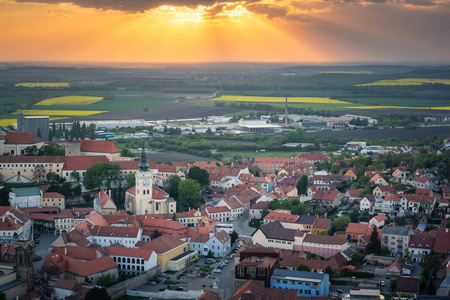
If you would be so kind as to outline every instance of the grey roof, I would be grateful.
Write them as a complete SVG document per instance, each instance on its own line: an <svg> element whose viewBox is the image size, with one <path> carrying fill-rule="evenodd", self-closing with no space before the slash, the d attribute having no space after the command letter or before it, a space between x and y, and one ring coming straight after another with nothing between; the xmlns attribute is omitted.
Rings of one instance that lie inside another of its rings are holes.
<svg viewBox="0 0 450 300"><path fill-rule="evenodd" d="M295 240L294 236L297 231L298 230L292 229L287 229L283 227L279 221L274 221L263 225L259 228L267 238L271 238L281 240L286 240L293 241Z"/></svg>
<svg viewBox="0 0 450 300"><path fill-rule="evenodd" d="M39 195L40 197L40 191L38 187L21 187L19 188L12 188L12 192L15 193L15 196L18 197L34 196Z"/></svg>
<svg viewBox="0 0 450 300"><path fill-rule="evenodd" d="M299 224L308 224L313 225L317 217L312 215L302 215L297 219L296 223Z"/></svg>
<svg viewBox="0 0 450 300"><path fill-rule="evenodd" d="M295 277L303 279L321 280L325 277L325 273L318 273L302 271L298 271L282 269L276 269L273 274L272 277L276 276L281 277Z"/></svg>
<svg viewBox="0 0 450 300"><path fill-rule="evenodd" d="M28 281L21 279L16 279L12 281L0 286L0 292L5 292L19 285L26 283Z"/></svg>
<svg viewBox="0 0 450 300"><path fill-rule="evenodd" d="M383 229L382 234L393 235L397 235L408 236L408 238L410 234L410 230L409 228L401 227L389 226L385 226Z"/></svg>

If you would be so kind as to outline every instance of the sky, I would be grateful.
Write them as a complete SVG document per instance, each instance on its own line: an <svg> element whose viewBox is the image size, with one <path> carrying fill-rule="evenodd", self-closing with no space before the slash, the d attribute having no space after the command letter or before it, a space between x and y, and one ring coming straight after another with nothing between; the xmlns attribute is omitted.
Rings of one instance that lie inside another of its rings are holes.
<svg viewBox="0 0 450 300"><path fill-rule="evenodd" d="M450 63L450 0L258 0L218 2L211 0L0 0L0 61L9 62L19 61L62 62L161 62L182 63L211 62L281 62L320 63L446 63Z"/></svg>

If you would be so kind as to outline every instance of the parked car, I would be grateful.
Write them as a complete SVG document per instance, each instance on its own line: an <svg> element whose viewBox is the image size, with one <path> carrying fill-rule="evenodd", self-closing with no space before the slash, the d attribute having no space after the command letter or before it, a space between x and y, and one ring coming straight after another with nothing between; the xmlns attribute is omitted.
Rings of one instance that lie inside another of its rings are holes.
<svg viewBox="0 0 450 300"><path fill-rule="evenodd" d="M223 272L219 269L216 269L212 272L219 273Z"/></svg>
<svg viewBox="0 0 450 300"><path fill-rule="evenodd" d="M217 269L223 269L223 265L221 264L217 266Z"/></svg>
<svg viewBox="0 0 450 300"><path fill-rule="evenodd" d="M343 293L343 290L339 289L335 291L338 293L341 294Z"/></svg>
<svg viewBox="0 0 450 300"><path fill-rule="evenodd" d="M155 286L157 283L155 281L151 281L150 280L149 285Z"/></svg>
<svg viewBox="0 0 450 300"><path fill-rule="evenodd" d="M159 291L165 291L165 288L161 288L163 287L159 288Z"/></svg>
<svg viewBox="0 0 450 300"><path fill-rule="evenodd" d="M183 291L185 290L181 287L178 287L173 290L179 291Z"/></svg>
<svg viewBox="0 0 450 300"><path fill-rule="evenodd" d="M166 277L166 274L165 273L161 273L157 276L162 277Z"/></svg>
<svg viewBox="0 0 450 300"><path fill-rule="evenodd" d="M40 242L40 240L39 239L35 239L35 244L39 244Z"/></svg>
<svg viewBox="0 0 450 300"><path fill-rule="evenodd" d="M380 286L385 286L385 281L381 281L380 284Z"/></svg>

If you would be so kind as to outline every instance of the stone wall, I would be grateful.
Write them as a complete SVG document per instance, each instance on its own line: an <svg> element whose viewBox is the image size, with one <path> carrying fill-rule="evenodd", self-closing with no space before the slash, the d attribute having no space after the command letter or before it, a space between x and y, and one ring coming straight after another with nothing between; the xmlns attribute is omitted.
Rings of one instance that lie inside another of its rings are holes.
<svg viewBox="0 0 450 300"><path fill-rule="evenodd" d="M161 272L161 268L159 265L149 270L145 273L134 277L107 288L106 289L109 295L111 296L112 300L116 299L122 296L126 295L126 290L130 290L141 286L151 281L152 277L160 273Z"/></svg>

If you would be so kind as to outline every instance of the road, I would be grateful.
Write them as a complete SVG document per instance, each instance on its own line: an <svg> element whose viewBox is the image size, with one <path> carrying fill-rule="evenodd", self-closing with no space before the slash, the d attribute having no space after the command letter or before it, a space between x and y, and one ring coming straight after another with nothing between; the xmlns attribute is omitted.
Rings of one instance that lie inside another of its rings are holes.
<svg viewBox="0 0 450 300"><path fill-rule="evenodd" d="M238 219L233 221L227 222L233 224L234 228L234 230L238 233L239 237L244 239L247 240L251 239L251 236L256 229L252 227L248 226L249 219L248 214L248 213Z"/></svg>
<svg viewBox="0 0 450 300"><path fill-rule="evenodd" d="M37 270L41 268L44 259L49 251L48 250L49 245L53 243L57 238L59 236L47 234L41 234L38 240L39 240L39 244L36 244L35 254L43 258L39 261L35 261L34 264L35 270Z"/></svg>

